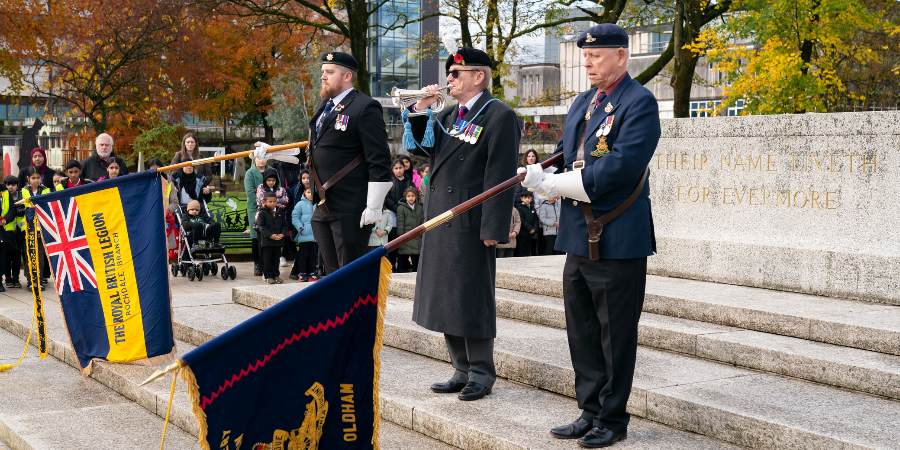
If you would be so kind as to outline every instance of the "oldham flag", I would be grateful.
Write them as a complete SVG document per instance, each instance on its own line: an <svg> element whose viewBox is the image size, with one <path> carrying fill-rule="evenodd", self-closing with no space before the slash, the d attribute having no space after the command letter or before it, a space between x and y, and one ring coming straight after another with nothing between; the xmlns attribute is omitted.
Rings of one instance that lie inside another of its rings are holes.
<svg viewBox="0 0 900 450"><path fill-rule="evenodd" d="M242 323L183 356L181 363L199 425L199 441L204 449L250 449L254 450L378 448L378 382L383 316L391 270L384 248L380 247Z"/></svg>
<svg viewBox="0 0 900 450"><path fill-rule="evenodd" d="M89 373L92 360L99 359L115 362L127 362L151 359L156 363L170 357L174 349L167 267L161 183L156 172L144 172L33 197L26 213L30 224L37 217L45 250L48 257L71 340L82 370Z"/></svg>

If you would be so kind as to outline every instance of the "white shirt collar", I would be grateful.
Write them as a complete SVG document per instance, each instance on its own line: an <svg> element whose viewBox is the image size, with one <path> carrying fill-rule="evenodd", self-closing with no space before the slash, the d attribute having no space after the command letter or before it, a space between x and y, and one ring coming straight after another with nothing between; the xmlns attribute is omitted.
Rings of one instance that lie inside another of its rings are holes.
<svg viewBox="0 0 900 450"><path fill-rule="evenodd" d="M332 101L335 106L341 102L341 101L355 88L351 87L332 98Z"/></svg>
<svg viewBox="0 0 900 450"><path fill-rule="evenodd" d="M469 101L464 104L468 111L471 111L475 104L482 95L483 95L483 91L481 92L480 92L469 100Z"/></svg>

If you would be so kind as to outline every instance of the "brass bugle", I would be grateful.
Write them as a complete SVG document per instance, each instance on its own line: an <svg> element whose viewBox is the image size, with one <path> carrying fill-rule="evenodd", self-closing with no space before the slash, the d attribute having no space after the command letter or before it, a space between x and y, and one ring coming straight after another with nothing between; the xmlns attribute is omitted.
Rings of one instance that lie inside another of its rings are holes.
<svg viewBox="0 0 900 450"><path fill-rule="evenodd" d="M447 104L446 98L450 89L450 85L439 88L436 92L430 92L423 89L412 90L410 89L400 89L396 87L392 88L389 95L394 105L402 109L406 109L421 99L437 95L438 99L430 108L434 113L441 111ZM410 112L409 116L414 116L427 114L427 110L425 111Z"/></svg>

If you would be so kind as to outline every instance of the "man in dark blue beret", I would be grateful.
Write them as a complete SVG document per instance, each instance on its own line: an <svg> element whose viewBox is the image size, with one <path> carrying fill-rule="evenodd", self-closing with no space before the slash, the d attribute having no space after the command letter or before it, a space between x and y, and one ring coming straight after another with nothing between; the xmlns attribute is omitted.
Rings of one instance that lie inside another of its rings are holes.
<svg viewBox="0 0 900 450"><path fill-rule="evenodd" d="M558 150L564 152L564 164L556 174L545 173L538 164L518 169L527 173L522 185L547 197L563 196L556 250L567 253L563 275L563 286L567 333L576 380L576 398L582 413L576 421L551 429L551 436L562 439L577 439L580 446L587 448L605 447L625 439L629 417L626 407L632 385L637 345L637 326L644 298L647 256L656 252L649 194L648 166L661 135L657 101L649 91L632 79L627 72L629 38L623 29L613 24L599 24L579 36L577 44L582 50L585 71L592 87L578 96L570 108Z"/></svg>
<svg viewBox="0 0 900 450"><path fill-rule="evenodd" d="M320 94L322 101L309 123L310 135L306 157L312 181L314 196L318 203L312 218L313 233L328 275L352 261L368 251L368 240L373 224L381 218L385 196L392 186L390 168L390 153L387 143L387 132L380 103L354 88L358 63L352 55L335 51L322 54L320 58L322 67ZM265 144L258 143L258 157L266 158Z"/></svg>

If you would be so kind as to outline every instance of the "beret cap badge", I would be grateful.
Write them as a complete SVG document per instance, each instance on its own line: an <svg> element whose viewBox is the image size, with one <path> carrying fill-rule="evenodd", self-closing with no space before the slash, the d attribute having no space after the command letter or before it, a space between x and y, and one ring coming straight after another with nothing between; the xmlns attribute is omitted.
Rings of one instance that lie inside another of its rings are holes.
<svg viewBox="0 0 900 450"><path fill-rule="evenodd" d="M590 43L596 41L596 37L595 39L590 33L587 33L585 38L585 42Z"/></svg>
<svg viewBox="0 0 900 450"><path fill-rule="evenodd" d="M329 61L332 61L334 58L333 54L330 53L326 55L326 59Z"/></svg>

